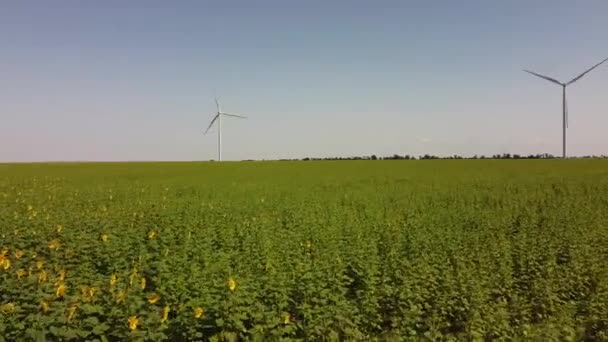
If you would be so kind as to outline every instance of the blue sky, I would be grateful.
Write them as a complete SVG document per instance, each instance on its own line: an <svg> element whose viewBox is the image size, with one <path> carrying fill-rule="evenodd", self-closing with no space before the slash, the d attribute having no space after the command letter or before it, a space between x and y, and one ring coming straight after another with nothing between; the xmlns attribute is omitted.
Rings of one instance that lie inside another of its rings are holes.
<svg viewBox="0 0 608 342"><path fill-rule="evenodd" d="M205 160L217 158L216 130L202 134L214 114L213 96L220 95L224 110L249 116L249 120L224 120L224 158L234 160L327 156L417 154L561 153L561 88L521 72L524 67L567 81L608 55L606 40L608 1L585 1L446 1L58 1L15 1L0 3L0 161L101 160ZM568 132L569 155L608 153L608 62L569 88L570 125Z"/></svg>

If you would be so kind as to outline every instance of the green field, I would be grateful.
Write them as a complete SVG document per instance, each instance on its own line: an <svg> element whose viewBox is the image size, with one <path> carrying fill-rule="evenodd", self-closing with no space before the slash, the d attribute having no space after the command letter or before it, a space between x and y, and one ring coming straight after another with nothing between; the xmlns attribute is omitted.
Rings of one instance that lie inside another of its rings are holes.
<svg viewBox="0 0 608 342"><path fill-rule="evenodd" d="M188 340L539 340L608 340L608 160L480 160L182 163L14 164L0 164L0 340Z"/></svg>

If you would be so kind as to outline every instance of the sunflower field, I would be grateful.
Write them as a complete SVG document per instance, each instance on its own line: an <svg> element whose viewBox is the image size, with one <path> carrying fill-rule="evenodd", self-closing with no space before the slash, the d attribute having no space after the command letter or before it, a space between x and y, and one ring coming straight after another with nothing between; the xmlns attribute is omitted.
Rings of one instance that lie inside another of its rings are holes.
<svg viewBox="0 0 608 342"><path fill-rule="evenodd" d="M0 164L0 341L291 341L375 341L608 340L608 160L449 160L178 163Z"/></svg>

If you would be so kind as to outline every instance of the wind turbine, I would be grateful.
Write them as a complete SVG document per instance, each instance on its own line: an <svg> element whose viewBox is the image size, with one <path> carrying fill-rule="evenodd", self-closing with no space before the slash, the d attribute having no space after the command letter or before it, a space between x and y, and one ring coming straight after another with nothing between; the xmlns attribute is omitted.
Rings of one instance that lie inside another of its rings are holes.
<svg viewBox="0 0 608 342"><path fill-rule="evenodd" d="M566 95L566 87L582 78L585 75L600 65L608 60L608 58L606 58L570 81L566 83L563 83L553 78L546 76L527 70L522 70L531 74L546 80L557 84L562 86L562 90L563 98L562 97L563 115L563 158L566 158L566 129L568 125L568 113Z"/></svg>
<svg viewBox="0 0 608 342"><path fill-rule="evenodd" d="M218 125L218 161L222 161L221 136L221 122L222 116L236 117L237 118L246 119L246 117L244 116L233 114L226 113L222 112L218 98L216 96L215 101L217 109L217 112L215 116L210 123L204 134L208 134L207 133L217 119Z"/></svg>

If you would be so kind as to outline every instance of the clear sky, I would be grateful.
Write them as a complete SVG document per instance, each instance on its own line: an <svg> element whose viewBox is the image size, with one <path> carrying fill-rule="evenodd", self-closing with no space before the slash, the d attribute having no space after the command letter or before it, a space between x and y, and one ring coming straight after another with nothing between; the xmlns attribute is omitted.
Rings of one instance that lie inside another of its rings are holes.
<svg viewBox="0 0 608 342"><path fill-rule="evenodd" d="M561 153L561 87L521 72L524 67L566 81L608 56L608 0L412 1L283 1L174 1L145 0L55 1L5 1L0 4L0 161L145 160L206 160L217 158L217 129L202 135L215 111L214 96L219 94L225 111L249 116L249 120L227 119L223 121L224 158L234 160L327 156L415 154ZM568 133L570 155L608 154L608 62L569 88L570 123Z"/></svg>

